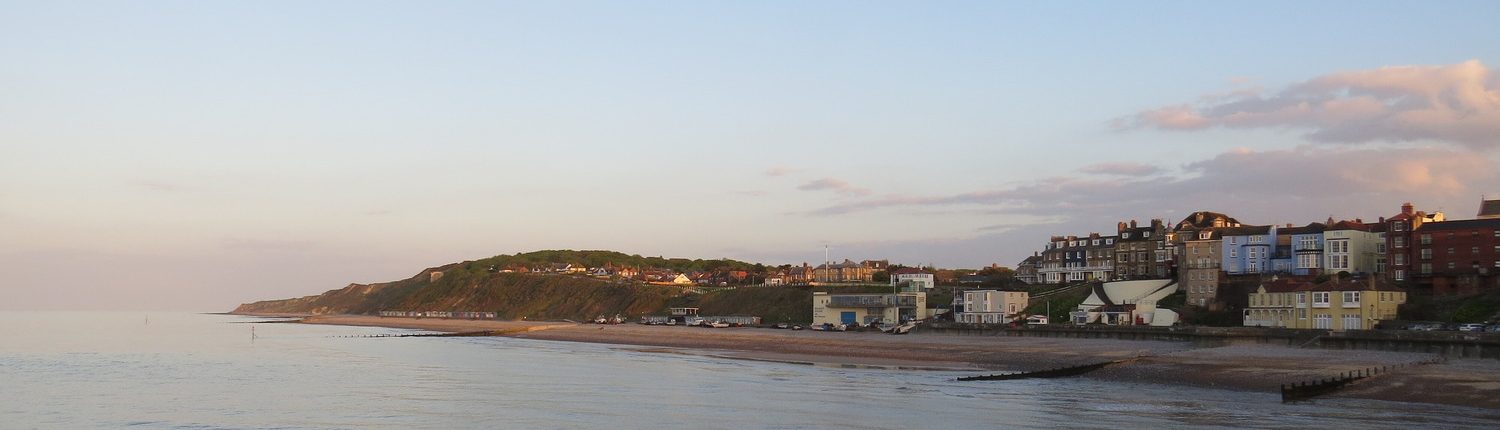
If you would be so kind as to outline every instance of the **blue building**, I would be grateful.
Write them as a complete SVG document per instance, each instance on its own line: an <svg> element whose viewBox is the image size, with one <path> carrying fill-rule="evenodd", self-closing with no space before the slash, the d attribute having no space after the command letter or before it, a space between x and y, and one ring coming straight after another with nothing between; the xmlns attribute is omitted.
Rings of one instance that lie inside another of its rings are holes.
<svg viewBox="0 0 1500 430"><path fill-rule="evenodd" d="M1324 249L1324 232L1326 225L1319 223L1312 223L1302 227L1291 227L1281 230L1280 234L1285 237L1289 237L1289 245L1291 252L1290 270L1285 271L1298 276L1315 275L1323 273Z"/></svg>
<svg viewBox="0 0 1500 430"><path fill-rule="evenodd" d="M1272 263L1276 242L1276 228L1272 226L1243 226L1218 230L1222 235L1222 270L1229 275L1240 275L1272 272L1274 268Z"/></svg>

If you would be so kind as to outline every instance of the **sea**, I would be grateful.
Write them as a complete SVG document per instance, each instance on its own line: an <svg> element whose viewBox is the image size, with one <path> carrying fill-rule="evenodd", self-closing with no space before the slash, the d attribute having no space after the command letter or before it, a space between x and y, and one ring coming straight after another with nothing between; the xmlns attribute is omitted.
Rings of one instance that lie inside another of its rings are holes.
<svg viewBox="0 0 1500 430"><path fill-rule="evenodd" d="M777 429L1202 428L1304 429L1309 428L1500 428L1500 410L1329 397L1296 404L1282 404L1278 394L1164 385L1110 382L1081 377L1037 380L956 382L971 372L830 366L743 360L656 348L489 337L364 337L360 336L419 333L413 330L256 322L268 319L228 315L125 312L0 312L0 429Z"/></svg>

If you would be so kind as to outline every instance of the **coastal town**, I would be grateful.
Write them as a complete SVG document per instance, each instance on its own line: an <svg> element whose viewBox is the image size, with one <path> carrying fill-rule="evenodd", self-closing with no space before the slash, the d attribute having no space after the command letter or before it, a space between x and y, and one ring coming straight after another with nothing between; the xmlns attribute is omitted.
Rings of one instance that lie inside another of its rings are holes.
<svg viewBox="0 0 1500 430"><path fill-rule="evenodd" d="M1500 200L1482 199L1478 213L1471 219L1455 219L1440 211L1426 212L1407 202L1393 213L1371 219L1327 220L1299 225L1251 225L1223 213L1199 210L1170 225L1161 219L1120 221L1112 234L1057 235L1013 268L996 265L976 271L902 266L882 259L778 266L738 265L683 271L662 267L606 263L592 266L579 262L514 263L487 267L488 272L576 276L707 291L742 288L823 287L812 294L811 320L789 322L818 327L869 327L927 320L972 324L1043 324L1178 326L1186 324L1346 331L1403 328L1422 330L1500 331L1497 310L1478 305L1457 317L1389 326L1390 321L1419 319L1428 313L1411 310L1419 318L1403 318L1401 310L1412 298L1462 298L1500 291ZM402 310L383 310L387 316L441 316L451 310ZM672 321L672 315L637 315L641 321ZM439 281L445 272L427 271L428 281ZM680 307L674 322L685 323ZM857 292L837 287L867 287Z"/></svg>

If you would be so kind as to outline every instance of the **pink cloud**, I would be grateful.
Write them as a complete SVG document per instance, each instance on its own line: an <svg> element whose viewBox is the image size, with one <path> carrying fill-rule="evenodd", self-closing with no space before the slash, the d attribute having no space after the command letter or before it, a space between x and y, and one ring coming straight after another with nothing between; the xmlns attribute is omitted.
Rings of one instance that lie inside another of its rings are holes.
<svg viewBox="0 0 1500 430"><path fill-rule="evenodd" d="M1116 121L1117 126L1150 127L1167 130L1196 130L1214 127L1239 128L1286 128L1307 130L1307 137L1313 141L1340 143L1395 142L1431 140L1484 149L1500 146L1500 74L1494 74L1476 59L1452 65L1400 66L1329 74L1292 85L1274 94L1254 90L1207 96L1197 105L1176 105L1143 111L1128 119Z"/></svg>
<svg viewBox="0 0 1500 430"><path fill-rule="evenodd" d="M1087 166L1078 171L1091 174L1126 176L1147 176L1160 173L1164 170L1159 167L1141 163L1127 162L1120 162L1118 163L1104 163Z"/></svg>
<svg viewBox="0 0 1500 430"><path fill-rule="evenodd" d="M782 166L775 166L767 169L764 173L768 176L777 177L784 176L795 173L800 171L800 169Z"/></svg>

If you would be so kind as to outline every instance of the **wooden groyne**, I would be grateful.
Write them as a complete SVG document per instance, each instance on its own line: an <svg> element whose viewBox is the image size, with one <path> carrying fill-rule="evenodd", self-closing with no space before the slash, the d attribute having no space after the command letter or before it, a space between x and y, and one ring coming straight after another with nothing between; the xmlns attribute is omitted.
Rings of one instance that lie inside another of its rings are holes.
<svg viewBox="0 0 1500 430"><path fill-rule="evenodd" d="M1418 362L1368 368L1342 373L1335 377L1316 380L1301 381L1288 384L1282 384L1280 390L1283 403L1300 401L1332 392L1360 380L1387 374L1394 370L1410 366L1417 366L1442 362L1445 358L1440 357Z"/></svg>
<svg viewBox="0 0 1500 430"><path fill-rule="evenodd" d="M1113 361L1035 371L1020 372L955 378L959 381L987 381L1042 378L1056 378L1080 375L1112 365L1133 360L1115 360Z"/></svg>

